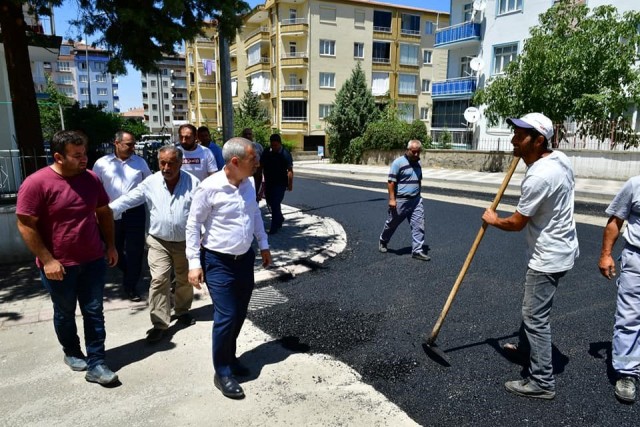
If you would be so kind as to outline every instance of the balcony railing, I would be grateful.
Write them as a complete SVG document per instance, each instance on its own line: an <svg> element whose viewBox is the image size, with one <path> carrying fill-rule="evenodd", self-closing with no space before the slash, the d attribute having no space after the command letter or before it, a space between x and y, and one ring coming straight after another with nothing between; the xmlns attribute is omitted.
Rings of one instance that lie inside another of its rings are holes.
<svg viewBox="0 0 640 427"><path fill-rule="evenodd" d="M372 57L372 63L377 64L390 64L390 58L378 57Z"/></svg>
<svg viewBox="0 0 640 427"><path fill-rule="evenodd" d="M216 99L214 98L202 98L198 101L200 101L200 104L214 104L216 103Z"/></svg>
<svg viewBox="0 0 640 427"><path fill-rule="evenodd" d="M481 40L481 27L480 23L466 22L463 23L437 30L435 36L435 42L434 46L444 45L469 40Z"/></svg>
<svg viewBox="0 0 640 427"><path fill-rule="evenodd" d="M440 82L433 82L431 90L432 96L433 98L457 95L470 95L474 93L476 89L476 77L467 77L463 78L450 79Z"/></svg>
<svg viewBox="0 0 640 427"><path fill-rule="evenodd" d="M402 28L401 30L401 34L403 35L418 36L420 35L420 31L418 30L408 29Z"/></svg>
<svg viewBox="0 0 640 427"><path fill-rule="evenodd" d="M373 29L374 32L380 32L387 33L391 33L391 27L378 26L374 26Z"/></svg>
<svg viewBox="0 0 640 427"><path fill-rule="evenodd" d="M286 85L282 86L282 91L299 91L306 90L306 85L298 84L296 85Z"/></svg>
<svg viewBox="0 0 640 427"><path fill-rule="evenodd" d="M414 89L407 88L403 88L405 89L399 89L398 94L401 95L417 95L418 92L417 89L413 88Z"/></svg>
<svg viewBox="0 0 640 427"><path fill-rule="evenodd" d="M269 64L270 62L270 58L264 56L262 57L248 61L247 66L248 67L258 64L262 63L265 64Z"/></svg>
<svg viewBox="0 0 640 427"><path fill-rule="evenodd" d="M287 52L281 54L281 59L285 59L302 58L307 58L307 53L305 52Z"/></svg>
<svg viewBox="0 0 640 427"><path fill-rule="evenodd" d="M284 122L307 122L307 117L300 117L290 116L286 116L282 118L283 123Z"/></svg>
<svg viewBox="0 0 640 427"><path fill-rule="evenodd" d="M293 18L289 19L283 19L280 21L281 25L287 25L306 24L308 22L306 18Z"/></svg>
<svg viewBox="0 0 640 427"><path fill-rule="evenodd" d="M245 40L247 40L254 36L254 35L259 34L264 32L267 33L269 32L269 28L266 26L262 26L249 33L245 36Z"/></svg>

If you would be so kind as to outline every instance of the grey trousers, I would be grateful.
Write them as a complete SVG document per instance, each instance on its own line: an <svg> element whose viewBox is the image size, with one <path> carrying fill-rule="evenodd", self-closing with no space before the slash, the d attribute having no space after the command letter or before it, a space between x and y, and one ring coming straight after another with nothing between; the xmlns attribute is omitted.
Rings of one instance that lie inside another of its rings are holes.
<svg viewBox="0 0 640 427"><path fill-rule="evenodd" d="M622 375L639 377L640 373L640 250L627 244L620 255L620 274L617 281L618 291L612 347L612 364L615 371Z"/></svg>
<svg viewBox="0 0 640 427"><path fill-rule="evenodd" d="M424 212L422 198L419 196L412 199L397 199L397 204L396 209L390 209L380 237L380 241L386 244L390 240L398 226L407 218L411 229L412 239L412 253L422 252L424 243Z"/></svg>
<svg viewBox="0 0 640 427"><path fill-rule="evenodd" d="M553 374L551 329L549 319L554 297L560 278L564 276L567 272L551 273L540 272L529 268L527 271L522 308L522 315L525 331L530 347L530 376L540 387L550 390L555 389L555 380Z"/></svg>

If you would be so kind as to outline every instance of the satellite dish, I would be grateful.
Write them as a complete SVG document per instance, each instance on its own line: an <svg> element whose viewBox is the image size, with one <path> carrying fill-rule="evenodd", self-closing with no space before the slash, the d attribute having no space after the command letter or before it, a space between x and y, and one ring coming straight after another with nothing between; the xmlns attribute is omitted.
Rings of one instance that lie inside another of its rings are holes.
<svg viewBox="0 0 640 427"><path fill-rule="evenodd" d="M480 112L478 108L474 107L468 107L464 112L464 117L467 122L471 123L475 123L479 120L480 116Z"/></svg>
<svg viewBox="0 0 640 427"><path fill-rule="evenodd" d="M487 5L486 0L475 0L472 5L474 11L484 11Z"/></svg>
<svg viewBox="0 0 640 427"><path fill-rule="evenodd" d="M478 72L484 68L484 63L483 59L476 57L474 57L470 62L470 68L474 71Z"/></svg>

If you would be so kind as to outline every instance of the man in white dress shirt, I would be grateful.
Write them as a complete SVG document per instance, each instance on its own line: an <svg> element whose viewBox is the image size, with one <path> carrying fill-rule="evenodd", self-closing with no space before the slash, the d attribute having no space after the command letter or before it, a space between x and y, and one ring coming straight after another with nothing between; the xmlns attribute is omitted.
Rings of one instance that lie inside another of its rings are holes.
<svg viewBox="0 0 640 427"><path fill-rule="evenodd" d="M116 219L122 211L146 203L150 213L150 223L147 243L149 247L148 260L151 276L149 295L150 317L154 328L147 332L147 341L153 343L161 340L165 335L171 321L170 291L171 287L171 271L173 267L176 279L174 315L180 323L188 326L194 324L195 320L189 313L193 297L193 289L188 280L188 263L185 254L185 227L194 191L200 182L196 177L182 170L182 151L174 146L164 146L158 151L159 171L146 179L132 191L109 204Z"/></svg>
<svg viewBox="0 0 640 427"><path fill-rule="evenodd" d="M225 165L222 171L204 180L195 193L187 222L186 234L187 242L186 252L189 263L189 282L197 288L206 283L213 302L213 346L214 384L226 397L239 399L244 397L244 392L234 376L248 376L248 369L240 364L236 356L236 342L247 313L248 306L254 285L254 265L255 253L251 246L255 235L258 241L263 267L270 265L271 259L267 238L251 177L258 166L258 159L251 141L244 138L231 138L223 147Z"/></svg>
<svg viewBox="0 0 640 427"><path fill-rule="evenodd" d="M217 167L214 155L210 149L208 149L197 143L196 137L197 135L197 130L192 124L185 124L180 126L178 131L179 137L179 142L176 146L183 152L182 162L183 162L182 170L190 173L202 181L217 171L223 166Z"/></svg>
<svg viewBox="0 0 640 427"><path fill-rule="evenodd" d="M114 153L106 155L97 160L93 167L93 171L101 181L111 202L132 190L151 174L150 170L145 160L134 153L136 140L132 134L126 131L119 131L115 133L114 148ZM122 286L127 298L135 302L142 301L137 288L143 265L146 215L145 207L141 205L122 212L122 218L115 221L115 242L118 253L118 268L123 272Z"/></svg>

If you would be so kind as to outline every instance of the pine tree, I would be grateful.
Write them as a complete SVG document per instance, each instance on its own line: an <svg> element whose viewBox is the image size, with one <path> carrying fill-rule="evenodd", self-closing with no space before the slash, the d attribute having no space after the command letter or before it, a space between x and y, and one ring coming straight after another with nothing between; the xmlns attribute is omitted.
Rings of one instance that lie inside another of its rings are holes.
<svg viewBox="0 0 640 427"><path fill-rule="evenodd" d="M333 108L326 120L329 139L328 148L333 162L343 162L348 151L348 147L353 139L361 136L369 123L377 119L379 112L372 94L367 85L365 76L359 62L350 77L343 85L337 94Z"/></svg>

